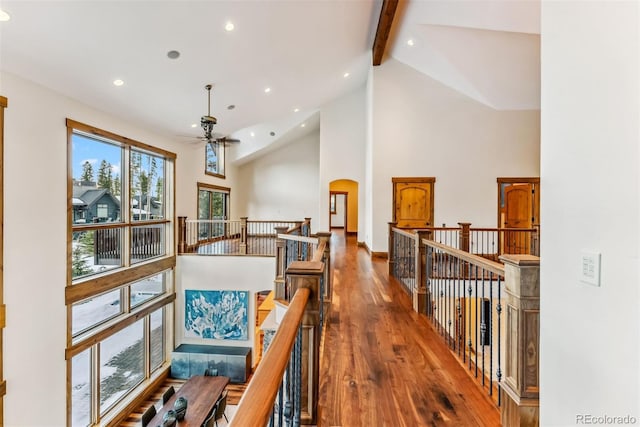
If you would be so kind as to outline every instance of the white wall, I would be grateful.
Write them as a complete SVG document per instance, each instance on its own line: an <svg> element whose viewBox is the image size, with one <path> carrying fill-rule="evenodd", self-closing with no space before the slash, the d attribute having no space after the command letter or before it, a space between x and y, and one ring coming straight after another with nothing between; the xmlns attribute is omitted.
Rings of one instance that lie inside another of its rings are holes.
<svg viewBox="0 0 640 427"><path fill-rule="evenodd" d="M363 86L355 91L326 105L321 108L320 137L320 183L319 192L320 212L319 229L325 231L329 230L329 182L339 179L349 179L357 182L361 189L365 179L366 110L366 87ZM350 200L349 203L358 202L358 241L362 241L365 208L363 196L358 201Z"/></svg>
<svg viewBox="0 0 640 427"><path fill-rule="evenodd" d="M387 224L392 218L392 177L436 177L435 190L435 225L455 226L459 221L470 221L476 226L495 227L497 215L497 177L518 176L522 177L539 176L539 111L497 111L476 102L392 58L373 70L372 163L372 199L373 251L387 252ZM542 185L541 194L546 190Z"/></svg>
<svg viewBox="0 0 640 427"><path fill-rule="evenodd" d="M632 415L640 422L639 291L638 255L639 233L639 112L639 7L637 2L542 2L542 108L541 185L541 426L576 426L578 414L618 416ZM602 256L600 288L579 282L582 249L600 252Z"/></svg>
<svg viewBox="0 0 640 427"><path fill-rule="evenodd" d="M88 107L64 96L10 74L2 73L0 77L0 93L8 98L9 106L5 112L4 215L4 296L7 317L4 335L4 374L7 381L7 394L5 398L5 425L66 425L66 370L65 353L67 313L64 300L64 290L66 285L67 157L67 131L64 119L69 118L171 151L178 154L178 172L181 164L181 146L168 139ZM33 402L47 402L47 405L34 405Z"/></svg>
<svg viewBox="0 0 640 427"><path fill-rule="evenodd" d="M254 345L256 309L255 302L255 293L264 290L273 290L273 283L275 276L275 257L201 256L187 255L178 257L176 272L176 313L175 346L185 343L228 346L252 347L252 366L256 362L256 350ZM244 290L249 292L248 323L249 323L248 340L229 340L199 339L184 336L184 301L185 290Z"/></svg>
<svg viewBox="0 0 640 427"><path fill-rule="evenodd" d="M250 220L302 220L306 217L312 217L312 229L317 231L318 205L318 153L319 137L317 132L305 136L276 150L243 165L238 168L238 187L241 191L232 191L231 199L237 199L239 216L248 216Z"/></svg>
<svg viewBox="0 0 640 427"><path fill-rule="evenodd" d="M205 148L203 142L181 144L183 147L178 157L176 171L177 175L176 184L176 206L177 216L186 216L191 219L197 219L197 183L201 182L229 188L232 188L232 193L230 211L230 219L237 219L241 216L239 207L236 200L233 197L237 173L237 168L227 159L225 169L225 178L220 178L205 174ZM226 148L233 150L234 148Z"/></svg>

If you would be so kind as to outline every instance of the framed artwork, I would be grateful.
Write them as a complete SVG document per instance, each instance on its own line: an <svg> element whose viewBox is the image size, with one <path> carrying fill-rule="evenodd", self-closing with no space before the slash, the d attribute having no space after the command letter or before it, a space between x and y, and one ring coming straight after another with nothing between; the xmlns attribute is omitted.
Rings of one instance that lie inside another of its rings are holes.
<svg viewBox="0 0 640 427"><path fill-rule="evenodd" d="M248 340L248 308L249 292L233 290L185 290L185 337L215 339Z"/></svg>
<svg viewBox="0 0 640 427"><path fill-rule="evenodd" d="M225 178L225 145L223 142L213 141L205 144L205 174Z"/></svg>

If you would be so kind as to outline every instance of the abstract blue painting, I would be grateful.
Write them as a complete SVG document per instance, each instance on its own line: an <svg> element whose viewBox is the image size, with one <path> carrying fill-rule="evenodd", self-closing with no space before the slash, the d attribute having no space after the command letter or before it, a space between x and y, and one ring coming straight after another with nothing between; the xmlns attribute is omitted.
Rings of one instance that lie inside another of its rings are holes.
<svg viewBox="0 0 640 427"><path fill-rule="evenodd" d="M248 302L249 296L247 291L219 290L185 290L185 336L190 337L214 339L223 339L248 340Z"/></svg>

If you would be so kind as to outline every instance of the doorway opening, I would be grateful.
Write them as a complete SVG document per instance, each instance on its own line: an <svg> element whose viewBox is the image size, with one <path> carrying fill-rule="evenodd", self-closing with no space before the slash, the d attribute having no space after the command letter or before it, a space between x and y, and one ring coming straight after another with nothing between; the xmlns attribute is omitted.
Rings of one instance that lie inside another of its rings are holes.
<svg viewBox="0 0 640 427"><path fill-rule="evenodd" d="M329 182L329 228L341 228L345 230L345 234L357 234L358 230L358 182L347 179L340 179Z"/></svg>

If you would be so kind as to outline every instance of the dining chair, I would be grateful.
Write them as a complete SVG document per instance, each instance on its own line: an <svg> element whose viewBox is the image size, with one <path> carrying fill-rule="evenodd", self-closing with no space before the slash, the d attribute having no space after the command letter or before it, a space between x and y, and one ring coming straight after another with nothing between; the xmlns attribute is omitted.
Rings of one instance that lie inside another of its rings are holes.
<svg viewBox="0 0 640 427"><path fill-rule="evenodd" d="M228 419L225 413L227 401L227 394L228 394L227 390L224 390L221 396L216 403L215 408L215 423L217 427L217 420L221 419L224 415L224 417L228 424Z"/></svg>
<svg viewBox="0 0 640 427"><path fill-rule="evenodd" d="M170 386L164 393L162 398L163 404L163 405L167 403L167 402L175 392L175 390L173 386Z"/></svg>
<svg viewBox="0 0 640 427"><path fill-rule="evenodd" d="M156 414L156 409L154 405L152 405L144 412L141 419L142 427L146 427Z"/></svg>
<svg viewBox="0 0 640 427"><path fill-rule="evenodd" d="M215 418L216 410L217 409L215 406L211 414L205 421L202 426L203 427L213 427L217 425Z"/></svg>

